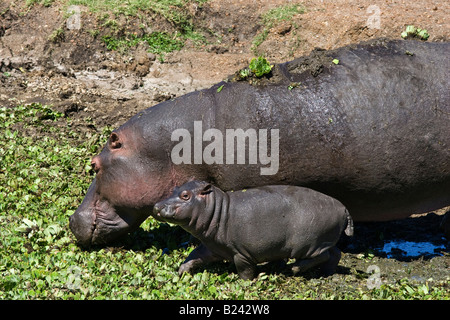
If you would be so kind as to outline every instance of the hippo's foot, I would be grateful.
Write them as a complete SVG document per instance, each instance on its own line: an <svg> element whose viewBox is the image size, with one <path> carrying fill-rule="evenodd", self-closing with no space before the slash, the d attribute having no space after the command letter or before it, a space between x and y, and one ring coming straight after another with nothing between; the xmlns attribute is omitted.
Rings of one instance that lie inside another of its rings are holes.
<svg viewBox="0 0 450 320"><path fill-rule="evenodd" d="M313 258L306 259L296 260L292 267L292 271L294 275L299 274L297 273L302 273L311 268L322 264L328 262L331 256L329 250L328 250Z"/></svg>
<svg viewBox="0 0 450 320"><path fill-rule="evenodd" d="M237 253L234 257L234 263L236 267L239 277L245 280L250 280L254 278L256 273L257 266L253 263L249 262L245 257Z"/></svg>
<svg viewBox="0 0 450 320"><path fill-rule="evenodd" d="M218 261L221 259L215 255L205 246L202 244L197 247L197 248L193 250L180 267L178 271L179 275L186 272L191 273L197 268L212 262Z"/></svg>
<svg viewBox="0 0 450 320"><path fill-rule="evenodd" d="M323 263L319 266L322 272L325 276L328 276L334 274L341 258L341 252L337 247L333 247L328 250L330 254L330 256L328 260Z"/></svg>

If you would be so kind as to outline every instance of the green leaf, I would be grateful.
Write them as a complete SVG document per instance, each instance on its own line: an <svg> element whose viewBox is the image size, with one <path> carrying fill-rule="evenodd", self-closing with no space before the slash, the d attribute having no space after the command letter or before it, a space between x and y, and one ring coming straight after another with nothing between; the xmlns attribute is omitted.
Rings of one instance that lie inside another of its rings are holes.
<svg viewBox="0 0 450 320"><path fill-rule="evenodd" d="M214 286L209 286L208 289L209 293L215 296L217 293L217 288Z"/></svg>
<svg viewBox="0 0 450 320"><path fill-rule="evenodd" d="M254 73L256 77L261 77L266 74L270 73L274 65L270 65L266 59L261 56L257 57L259 58L253 58L250 63L249 67L252 72Z"/></svg>

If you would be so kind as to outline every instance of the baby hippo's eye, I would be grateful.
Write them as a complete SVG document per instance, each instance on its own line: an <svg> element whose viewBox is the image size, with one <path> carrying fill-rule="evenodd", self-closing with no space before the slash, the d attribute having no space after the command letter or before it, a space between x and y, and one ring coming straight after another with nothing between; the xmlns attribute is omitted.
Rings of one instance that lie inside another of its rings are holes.
<svg viewBox="0 0 450 320"><path fill-rule="evenodd" d="M188 200L191 198L191 192L187 190L185 190L181 192L179 197L183 200L187 201Z"/></svg>

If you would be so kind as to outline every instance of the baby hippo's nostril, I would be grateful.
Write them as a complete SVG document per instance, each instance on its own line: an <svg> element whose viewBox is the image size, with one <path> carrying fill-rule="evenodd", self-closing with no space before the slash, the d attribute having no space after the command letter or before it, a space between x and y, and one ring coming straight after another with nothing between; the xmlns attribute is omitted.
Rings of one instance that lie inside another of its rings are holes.
<svg viewBox="0 0 450 320"><path fill-rule="evenodd" d="M161 212L161 211L164 207L165 206L159 203L158 203L154 205L153 209L153 213L156 214Z"/></svg>

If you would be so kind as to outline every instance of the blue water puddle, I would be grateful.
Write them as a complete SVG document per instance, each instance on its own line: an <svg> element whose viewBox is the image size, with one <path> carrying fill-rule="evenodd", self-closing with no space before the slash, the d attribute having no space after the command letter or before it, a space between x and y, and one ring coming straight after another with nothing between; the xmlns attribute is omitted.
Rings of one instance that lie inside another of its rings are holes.
<svg viewBox="0 0 450 320"><path fill-rule="evenodd" d="M417 242L398 240L394 240L385 242L383 248L378 250L387 254L387 258L392 258L400 256L405 257L433 256L439 256L443 255L441 251L447 247L443 244L436 245L431 242Z"/></svg>

